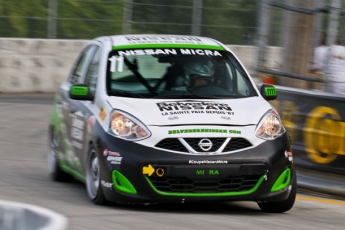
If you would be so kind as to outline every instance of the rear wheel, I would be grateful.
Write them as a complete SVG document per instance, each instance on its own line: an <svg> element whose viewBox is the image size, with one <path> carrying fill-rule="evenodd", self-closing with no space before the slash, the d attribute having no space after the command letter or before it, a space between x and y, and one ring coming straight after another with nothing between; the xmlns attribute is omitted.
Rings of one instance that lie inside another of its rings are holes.
<svg viewBox="0 0 345 230"><path fill-rule="evenodd" d="M289 211L293 206L296 198L297 188L297 182L296 173L294 169L293 179L292 184L291 182L292 187L289 195L287 199L282 201L277 202L259 203L258 204L261 210L265 212L276 213L281 213Z"/></svg>
<svg viewBox="0 0 345 230"><path fill-rule="evenodd" d="M98 155L93 145L91 145L88 154L86 162L86 187L88 195L92 201L96 204L101 205L105 205L108 203L104 196L101 185L101 167L100 167Z"/></svg>
<svg viewBox="0 0 345 230"><path fill-rule="evenodd" d="M51 127L50 134L50 143L49 147L48 160L49 172L52 179L52 180L60 182L68 182L73 180L73 177L69 174L63 171L60 166L58 162L58 144L57 135L56 131L52 128Z"/></svg>

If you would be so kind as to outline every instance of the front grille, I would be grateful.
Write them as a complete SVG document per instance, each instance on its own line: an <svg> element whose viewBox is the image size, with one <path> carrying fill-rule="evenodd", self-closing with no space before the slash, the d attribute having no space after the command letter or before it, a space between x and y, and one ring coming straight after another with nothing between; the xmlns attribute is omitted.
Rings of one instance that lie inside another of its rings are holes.
<svg viewBox="0 0 345 230"><path fill-rule="evenodd" d="M188 151L183 145L177 138L167 138L162 140L157 144L154 146L163 149L172 151L185 152L187 153ZM223 151L224 152L228 152L243 149L252 146L250 142L243 138L231 138L231 139ZM188 145L192 148L197 152L204 152L198 145L198 144L202 138L184 138ZM206 152L214 152L218 150L227 138L207 138L207 139L211 140L213 145L211 149Z"/></svg>
<svg viewBox="0 0 345 230"><path fill-rule="evenodd" d="M168 138L159 142L155 147L156 147L168 150L183 152L188 152L188 151L177 138Z"/></svg>
<svg viewBox="0 0 345 230"><path fill-rule="evenodd" d="M223 151L224 152L234 151L237 150L245 148L252 146L252 144L250 142L243 138L231 138L231 140L227 145Z"/></svg>
<svg viewBox="0 0 345 230"><path fill-rule="evenodd" d="M185 177L150 177L149 179L153 185L156 189L162 192L183 193L208 193L231 192L241 192L250 190L256 185L259 180L261 176L259 175L255 175L251 176L245 176L232 178L230 177L224 179L216 180L192 180Z"/></svg>
<svg viewBox="0 0 345 230"><path fill-rule="evenodd" d="M206 138L209 139L212 143L213 145L211 149L205 152L213 152L217 151L219 149L226 139L227 138ZM199 146L198 145L201 140L205 138L184 138L185 141L195 150L199 152L204 152Z"/></svg>

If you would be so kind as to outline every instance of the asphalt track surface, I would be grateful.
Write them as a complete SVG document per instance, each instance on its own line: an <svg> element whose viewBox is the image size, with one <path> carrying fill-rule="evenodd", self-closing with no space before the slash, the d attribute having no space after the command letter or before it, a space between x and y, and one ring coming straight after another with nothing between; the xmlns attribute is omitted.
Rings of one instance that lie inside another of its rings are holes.
<svg viewBox="0 0 345 230"><path fill-rule="evenodd" d="M289 212L281 214L262 213L255 202L237 202L218 204L211 203L203 204L116 205L103 207L95 205L88 199L84 184L76 182L66 183L52 182L48 174L47 159L46 155L48 150L47 137L47 126L52 109L52 95L22 95L18 96L6 95L0 95L0 199L31 204L50 209L66 216L69 221L69 229L74 230L103 229L169 229L173 230L192 229L234 229L238 230L259 229L271 230L290 229L316 230L345 229L345 200L333 199L315 194L298 193L295 205Z"/></svg>

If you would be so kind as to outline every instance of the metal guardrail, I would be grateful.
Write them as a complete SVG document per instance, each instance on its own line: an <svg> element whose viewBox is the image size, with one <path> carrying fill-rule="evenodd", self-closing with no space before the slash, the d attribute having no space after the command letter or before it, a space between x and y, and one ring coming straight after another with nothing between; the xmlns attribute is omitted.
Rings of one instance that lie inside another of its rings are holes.
<svg viewBox="0 0 345 230"><path fill-rule="evenodd" d="M270 2L269 5L272 6L287 10L295 12L297 12L305 14L312 15L320 12L321 13L330 13L332 6L327 5L325 6L313 9L308 9L296 7L292 7L286 4L285 4L278 2ZM343 16L345 15L345 11L342 10L341 13L342 17Z"/></svg>
<svg viewBox="0 0 345 230"><path fill-rule="evenodd" d="M297 79L309 81L314 82L325 83L329 82L325 80L312 77L306 76L295 74L288 73L277 71L265 69L259 68L255 69L259 72L264 73L280 76L292 78Z"/></svg>

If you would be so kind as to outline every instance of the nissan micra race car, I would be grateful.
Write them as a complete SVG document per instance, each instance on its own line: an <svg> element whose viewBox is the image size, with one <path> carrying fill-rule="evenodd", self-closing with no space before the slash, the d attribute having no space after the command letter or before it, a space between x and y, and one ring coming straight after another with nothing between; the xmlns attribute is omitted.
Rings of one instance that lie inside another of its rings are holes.
<svg viewBox="0 0 345 230"><path fill-rule="evenodd" d="M213 201L254 201L265 212L285 212L292 208L296 195L296 177L289 138L277 112L268 101L276 98L276 88L271 85L262 85L259 90L241 63L227 46L213 39L194 36L162 35L143 35L102 36L93 40L81 51L66 80L57 91L49 129L50 138L49 167L53 180L64 181L75 178L85 183L88 196L95 204L116 203L143 203Z"/></svg>

